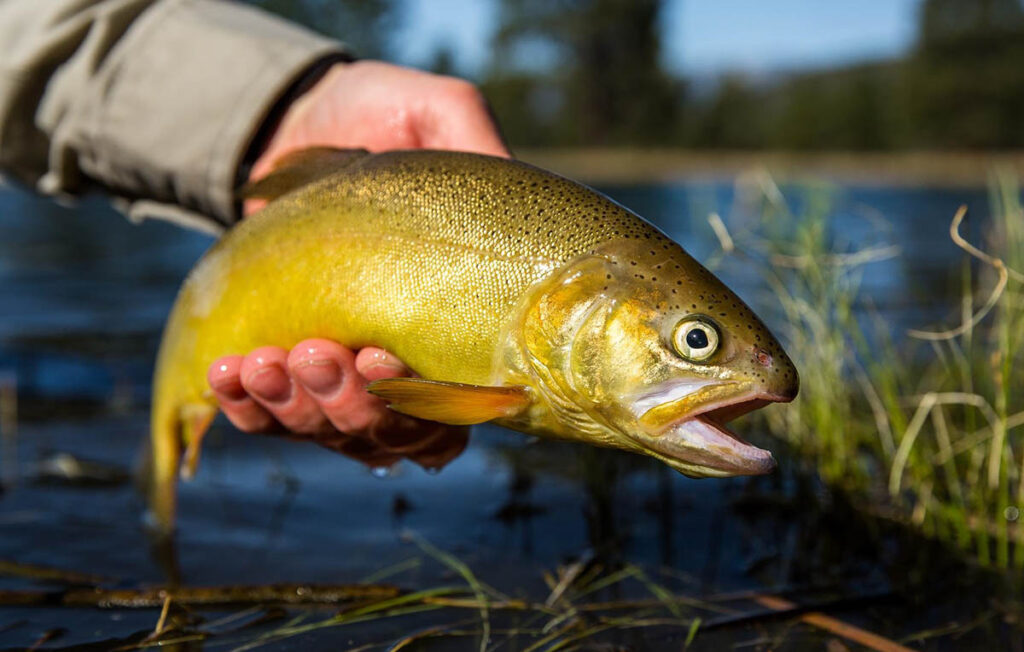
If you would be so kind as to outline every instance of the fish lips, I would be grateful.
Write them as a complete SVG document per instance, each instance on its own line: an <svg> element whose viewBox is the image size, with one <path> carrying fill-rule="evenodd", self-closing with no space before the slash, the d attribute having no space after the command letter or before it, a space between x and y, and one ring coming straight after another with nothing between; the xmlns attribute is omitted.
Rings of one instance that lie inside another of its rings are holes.
<svg viewBox="0 0 1024 652"><path fill-rule="evenodd" d="M726 381L703 384L697 387L686 385L668 388L634 403L642 411L638 419L639 433L634 437L648 453L687 475L697 477L722 477L765 474L774 470L776 463L771 452L747 443L723 426L726 422L772 402L786 401L792 398L764 393L746 383ZM670 399L650 407L652 396L663 396Z"/></svg>
<svg viewBox="0 0 1024 652"><path fill-rule="evenodd" d="M698 416L678 423L657 437L644 438L643 443L648 450L674 468L687 475L698 477L726 477L742 475L762 475L775 470L776 463L771 452L746 443L729 431L709 418Z"/></svg>

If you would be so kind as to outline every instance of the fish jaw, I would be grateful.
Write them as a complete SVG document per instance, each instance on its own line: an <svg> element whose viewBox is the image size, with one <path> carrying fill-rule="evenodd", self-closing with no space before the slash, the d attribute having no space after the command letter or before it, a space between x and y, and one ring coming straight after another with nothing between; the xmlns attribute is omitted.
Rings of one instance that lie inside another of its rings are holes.
<svg viewBox="0 0 1024 652"><path fill-rule="evenodd" d="M709 418L698 416L678 423L658 437L642 438L642 442L648 452L680 472L693 477L727 477L745 475L760 475L769 473L775 469L776 463L771 452L746 443L721 425Z"/></svg>
<svg viewBox="0 0 1024 652"><path fill-rule="evenodd" d="M633 412L638 415L637 428L633 437L647 453L659 459L678 471L692 477L723 477L766 474L774 470L776 463L771 452L747 443L725 427L726 422L772 402L792 401L793 396L777 396L765 393L747 383L732 381L707 381L703 382L678 382L640 397L633 402Z"/></svg>

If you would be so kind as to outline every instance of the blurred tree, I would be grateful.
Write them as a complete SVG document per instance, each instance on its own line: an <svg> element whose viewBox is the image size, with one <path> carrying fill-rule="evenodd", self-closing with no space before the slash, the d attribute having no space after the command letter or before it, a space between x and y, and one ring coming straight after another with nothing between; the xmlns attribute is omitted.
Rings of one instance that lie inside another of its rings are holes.
<svg viewBox="0 0 1024 652"><path fill-rule="evenodd" d="M553 137L562 144L647 144L664 143L665 134L675 129L680 107L680 85L663 71L660 60L659 14L663 3L659 0L500 0L500 26L495 38L494 59L484 87L491 95L513 143L528 142L536 137L529 124L534 120L548 127ZM498 99L520 100L517 104L506 104Z"/></svg>
<svg viewBox="0 0 1024 652"><path fill-rule="evenodd" d="M507 140L513 148L519 146L529 147L572 144L564 133L559 133L558 121L562 105L562 90L551 80L529 72L507 72L498 77L488 76L480 86L492 106Z"/></svg>
<svg viewBox="0 0 1024 652"><path fill-rule="evenodd" d="M1023 14L1020 0L925 0L920 8L919 23L919 40L924 48L947 45L961 38L982 35L987 35L1003 31L1013 31L1020 26Z"/></svg>
<svg viewBox="0 0 1024 652"><path fill-rule="evenodd" d="M345 42L362 58L386 58L389 52L389 39L396 24L396 0L245 0L249 3L290 19L317 31Z"/></svg>
<svg viewBox="0 0 1024 652"><path fill-rule="evenodd" d="M815 149L872 150L893 148L898 142L897 114L905 109L899 95L901 68L891 63L853 65L844 69L820 71L794 76L773 89L770 97L765 100L765 106L778 106L766 144L773 146L796 149Z"/></svg>
<svg viewBox="0 0 1024 652"><path fill-rule="evenodd" d="M919 10L917 42L907 58L791 74L754 84L738 75L724 76L711 93L689 96L685 82L666 73L661 64L661 32L659 19L666 0L492 0L498 3L500 22L494 38L493 56L481 85L513 146L613 145L809 149L848 149L1024 147L1024 7L1021 0L923 0ZM346 41L363 57L387 57L400 0L246 0ZM435 72L458 75L455 58L449 46L441 45L425 65Z"/></svg>
<svg viewBox="0 0 1024 652"><path fill-rule="evenodd" d="M734 148L749 149L763 146L766 126L766 118L763 102L763 92L755 88L740 75L733 74L723 77L709 102L700 107L693 107L691 111L695 115L685 136L685 143L702 148Z"/></svg>
<svg viewBox="0 0 1024 652"><path fill-rule="evenodd" d="M1024 145L1024 11L1019 0L926 0L921 8L919 37L916 50L908 62L906 74L909 109L914 127L913 139L916 145L955 147L1018 147Z"/></svg>
<svg viewBox="0 0 1024 652"><path fill-rule="evenodd" d="M431 62L426 68L436 74L453 76L458 74L454 53L449 46L444 45L439 47L434 51Z"/></svg>

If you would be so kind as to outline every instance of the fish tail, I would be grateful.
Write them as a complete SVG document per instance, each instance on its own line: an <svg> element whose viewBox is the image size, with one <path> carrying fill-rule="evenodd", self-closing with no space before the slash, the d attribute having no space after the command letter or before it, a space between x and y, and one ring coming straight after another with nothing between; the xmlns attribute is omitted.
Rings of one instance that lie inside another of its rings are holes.
<svg viewBox="0 0 1024 652"><path fill-rule="evenodd" d="M187 328L180 318L183 308L188 302L188 295L182 294L176 304L168 321L159 352L153 382L147 488L149 508L148 522L159 536L169 535L174 530L177 498L176 492L179 475L187 479L192 477L197 466L202 439L218 410L216 402L206 387L205 374L197 378L194 364L195 334Z"/></svg>
<svg viewBox="0 0 1024 652"><path fill-rule="evenodd" d="M155 403L152 412L150 435L150 451L148 496L151 524L158 535L168 535L173 531L176 511L176 485L181 456L181 425L180 410L175 402L168 401L160 392L156 392L154 398Z"/></svg>
<svg viewBox="0 0 1024 652"><path fill-rule="evenodd" d="M217 406L201 399L181 399L176 395L167 396L166 392L156 391L155 404L152 412L150 456L149 506L152 523L158 534L164 535L173 531L176 511L176 492L178 476L188 481L194 476L199 460L199 456L204 436L218 411Z"/></svg>

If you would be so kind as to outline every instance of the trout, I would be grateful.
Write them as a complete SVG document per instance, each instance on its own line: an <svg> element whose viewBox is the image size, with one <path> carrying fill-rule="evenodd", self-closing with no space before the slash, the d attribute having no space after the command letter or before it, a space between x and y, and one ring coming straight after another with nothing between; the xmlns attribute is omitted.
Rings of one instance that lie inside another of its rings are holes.
<svg viewBox="0 0 1024 652"><path fill-rule="evenodd" d="M724 427L727 421L771 402L792 401L798 390L798 373L774 336L746 304L680 246L643 219L595 190L522 162L466 153L431 151L368 152L317 148L288 155L266 178L251 185L245 195L269 200L264 209L238 223L201 258L182 286L166 326L155 370L151 433L152 511L161 530L172 528L177 474L194 470L203 434L219 409L206 380L207 367L219 356L267 345L289 348L309 337L329 338L354 349L376 345L397 354L419 377L378 380L368 388L400 413L449 424L495 423L524 433L647 454L692 477L764 474L775 468L772 453L747 444Z"/></svg>

